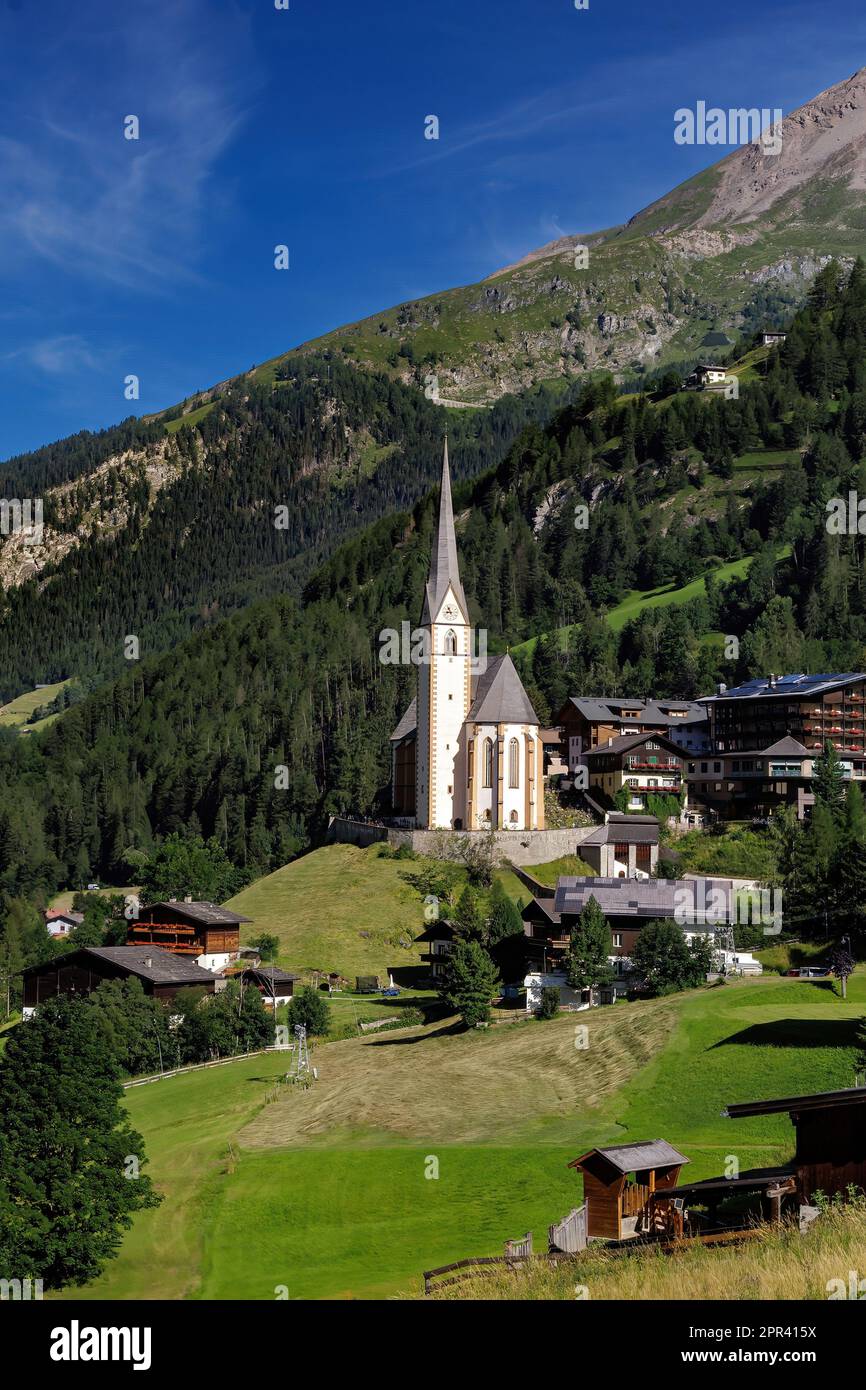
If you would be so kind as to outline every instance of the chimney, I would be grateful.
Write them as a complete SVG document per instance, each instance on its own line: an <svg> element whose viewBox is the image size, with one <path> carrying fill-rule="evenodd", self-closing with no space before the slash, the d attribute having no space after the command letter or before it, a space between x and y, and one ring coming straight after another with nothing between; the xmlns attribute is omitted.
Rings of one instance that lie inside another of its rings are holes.
<svg viewBox="0 0 866 1390"><path fill-rule="evenodd" d="M188 895L184 897L183 901L186 903L192 903L193 899L191 895Z"/></svg>
<svg viewBox="0 0 866 1390"><path fill-rule="evenodd" d="M776 677L774 673L770 673L768 680L768 685L770 689L774 689L776 684Z"/></svg>
<svg viewBox="0 0 866 1390"><path fill-rule="evenodd" d="M148 957L144 960L144 964L146 968L152 968L153 964L153 960L152 957Z"/></svg>
<svg viewBox="0 0 866 1390"><path fill-rule="evenodd" d="M727 690L727 685L723 682L718 683L718 694L721 695L725 694Z"/></svg>

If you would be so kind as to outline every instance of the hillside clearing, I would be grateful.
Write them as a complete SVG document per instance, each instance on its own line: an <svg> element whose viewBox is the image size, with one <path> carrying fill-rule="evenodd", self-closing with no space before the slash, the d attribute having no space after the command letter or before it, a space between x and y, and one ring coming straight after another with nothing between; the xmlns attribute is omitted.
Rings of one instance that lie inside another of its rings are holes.
<svg viewBox="0 0 866 1390"><path fill-rule="evenodd" d="M398 983L405 983L405 971L420 966L424 946L415 945L415 939L424 929L423 900L403 877L419 868L417 861L380 858L375 846L366 850L350 845L332 844L304 856L257 881L225 904L231 909L253 920L242 928L241 945L266 932L280 939L279 961L297 972L337 970L349 978L362 974L378 974L384 978L392 970Z"/></svg>
<svg viewBox="0 0 866 1390"><path fill-rule="evenodd" d="M353 1040L316 1050L321 1082L307 1092L286 1091L247 1125L238 1138L242 1148L257 1149L336 1141L455 1143L513 1142L529 1135L549 1142L567 1140L575 1133L575 1114L599 1105L660 1051L674 1029L680 1001L667 998L600 1011L590 1020L591 1047L587 1052L575 1048L576 1018L564 1015L546 1025L518 1014L518 1021L467 1033L452 1019L428 1029L413 1029L390 1038Z"/></svg>

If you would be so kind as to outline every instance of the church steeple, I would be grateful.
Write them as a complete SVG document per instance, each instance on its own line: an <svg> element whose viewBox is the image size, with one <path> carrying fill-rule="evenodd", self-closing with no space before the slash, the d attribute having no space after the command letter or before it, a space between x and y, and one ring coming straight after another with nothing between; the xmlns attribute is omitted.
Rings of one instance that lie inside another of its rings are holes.
<svg viewBox="0 0 866 1390"><path fill-rule="evenodd" d="M468 609L459 574L451 491L447 435L444 446L438 527L432 551L431 563L421 621L422 625L434 622L437 618L450 587L460 607L465 622L469 622Z"/></svg>

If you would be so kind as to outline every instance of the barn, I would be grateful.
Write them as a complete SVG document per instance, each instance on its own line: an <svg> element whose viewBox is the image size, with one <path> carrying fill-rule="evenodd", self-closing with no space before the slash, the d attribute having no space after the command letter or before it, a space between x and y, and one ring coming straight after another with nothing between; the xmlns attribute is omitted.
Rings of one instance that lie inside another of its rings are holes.
<svg viewBox="0 0 866 1390"><path fill-rule="evenodd" d="M139 980L145 993L158 999L171 1000L181 988L200 987L211 993L215 991L216 977L192 961L150 945L142 946L82 947L23 970L23 1016L28 1019L40 1004L57 995L87 996L105 981L135 978Z"/></svg>

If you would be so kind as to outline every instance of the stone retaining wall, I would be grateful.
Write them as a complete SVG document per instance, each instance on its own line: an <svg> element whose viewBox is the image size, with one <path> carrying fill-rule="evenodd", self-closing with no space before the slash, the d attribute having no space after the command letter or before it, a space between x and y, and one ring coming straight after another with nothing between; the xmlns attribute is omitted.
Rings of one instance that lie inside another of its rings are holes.
<svg viewBox="0 0 866 1390"><path fill-rule="evenodd" d="M451 841L468 832L471 839L485 840L487 835L483 831L465 832L422 830L402 830L372 825L342 817L332 817L327 834L328 842L351 843L363 847L386 840L393 846L407 845L418 853L434 857L446 857L443 852ZM523 865L541 864L578 852L580 844L598 828L590 826L567 830L501 831L495 833L495 841L500 861Z"/></svg>

